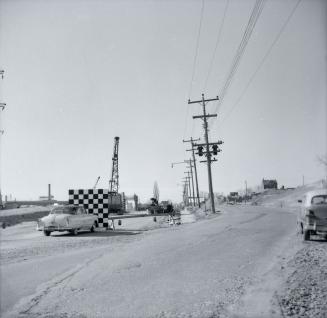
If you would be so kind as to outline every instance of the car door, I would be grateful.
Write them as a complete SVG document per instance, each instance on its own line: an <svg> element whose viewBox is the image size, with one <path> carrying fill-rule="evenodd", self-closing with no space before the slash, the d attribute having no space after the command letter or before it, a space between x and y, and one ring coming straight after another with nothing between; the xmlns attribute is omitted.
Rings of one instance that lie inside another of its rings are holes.
<svg viewBox="0 0 327 318"><path fill-rule="evenodd" d="M303 222L304 224L306 211L307 199L307 195L305 195L302 197L302 201L300 211L300 216L301 222Z"/></svg>
<svg viewBox="0 0 327 318"><path fill-rule="evenodd" d="M316 223L318 225L327 226L327 195L317 195L312 198L311 204L311 208L310 208L314 214Z"/></svg>
<svg viewBox="0 0 327 318"><path fill-rule="evenodd" d="M76 211L75 219L75 223L77 228L84 228L85 226L85 211L83 207L78 207Z"/></svg>
<svg viewBox="0 0 327 318"><path fill-rule="evenodd" d="M91 219L89 215L84 208L81 207L79 210L80 214L81 225L83 228L87 228L87 229L91 227L93 223L92 221L91 223Z"/></svg>
<svg viewBox="0 0 327 318"><path fill-rule="evenodd" d="M74 209L70 209L69 214L69 226L74 229L74 228L78 228L79 226L79 218L77 214L77 210L75 207Z"/></svg>

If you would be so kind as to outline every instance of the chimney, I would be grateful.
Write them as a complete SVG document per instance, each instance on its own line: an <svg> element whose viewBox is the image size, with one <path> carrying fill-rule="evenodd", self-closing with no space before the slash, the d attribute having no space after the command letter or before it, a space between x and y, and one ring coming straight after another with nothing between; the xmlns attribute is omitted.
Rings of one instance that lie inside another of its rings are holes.
<svg viewBox="0 0 327 318"><path fill-rule="evenodd" d="M51 201L51 184L48 184L48 200Z"/></svg>

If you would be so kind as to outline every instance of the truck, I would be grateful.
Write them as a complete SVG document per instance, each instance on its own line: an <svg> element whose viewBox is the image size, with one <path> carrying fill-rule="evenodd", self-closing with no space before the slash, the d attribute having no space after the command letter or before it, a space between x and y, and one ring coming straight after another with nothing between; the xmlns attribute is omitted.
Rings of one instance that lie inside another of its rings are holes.
<svg viewBox="0 0 327 318"><path fill-rule="evenodd" d="M227 203L230 204L236 204L236 203L241 201L241 199L238 193L239 192L230 192L230 193L227 197Z"/></svg>

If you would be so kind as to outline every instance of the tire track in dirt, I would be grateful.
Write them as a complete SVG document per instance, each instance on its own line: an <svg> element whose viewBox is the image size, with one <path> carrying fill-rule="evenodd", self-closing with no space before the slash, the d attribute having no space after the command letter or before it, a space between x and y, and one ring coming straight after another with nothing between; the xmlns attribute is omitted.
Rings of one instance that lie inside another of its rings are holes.
<svg viewBox="0 0 327 318"><path fill-rule="evenodd" d="M4 317L12 318L17 317L22 318L27 317L40 316L36 313L30 313L42 300L45 297L55 288L61 285L61 284L70 280L78 273L87 267L92 263L101 258L105 253L98 256L93 258L86 261L82 264L78 265L72 270L63 274L58 278L54 279L51 281L41 285L38 292L32 296L27 297L21 300L9 313L5 313Z"/></svg>

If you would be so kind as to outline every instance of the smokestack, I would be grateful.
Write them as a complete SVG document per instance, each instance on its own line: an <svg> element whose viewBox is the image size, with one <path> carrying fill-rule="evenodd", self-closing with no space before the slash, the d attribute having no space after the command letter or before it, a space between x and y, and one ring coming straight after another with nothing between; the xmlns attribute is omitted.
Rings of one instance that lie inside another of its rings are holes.
<svg viewBox="0 0 327 318"><path fill-rule="evenodd" d="M51 201L51 184L48 184L48 200Z"/></svg>

